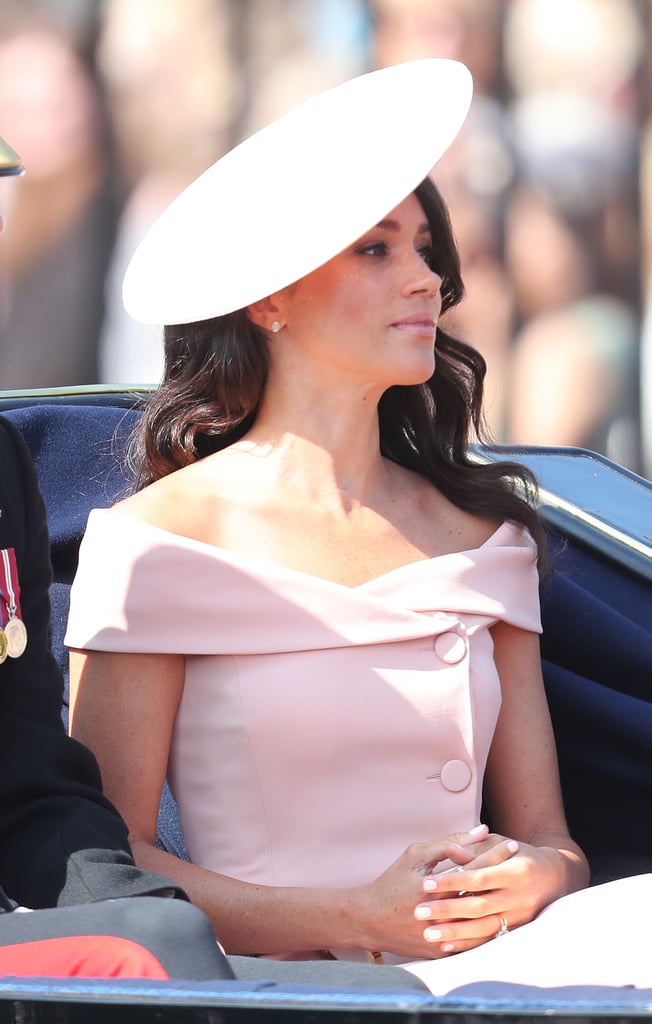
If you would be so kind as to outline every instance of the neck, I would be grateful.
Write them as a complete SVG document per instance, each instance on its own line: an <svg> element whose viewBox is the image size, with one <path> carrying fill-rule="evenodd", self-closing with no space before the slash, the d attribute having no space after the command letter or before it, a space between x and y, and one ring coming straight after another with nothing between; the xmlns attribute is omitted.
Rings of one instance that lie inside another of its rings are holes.
<svg viewBox="0 0 652 1024"><path fill-rule="evenodd" d="M282 398L267 391L255 423L239 445L269 460L267 466L274 470L283 486L313 500L348 508L368 502L385 475L386 466L380 452L377 398L361 393L345 395L341 386L326 400L305 391L292 397L286 390Z"/></svg>

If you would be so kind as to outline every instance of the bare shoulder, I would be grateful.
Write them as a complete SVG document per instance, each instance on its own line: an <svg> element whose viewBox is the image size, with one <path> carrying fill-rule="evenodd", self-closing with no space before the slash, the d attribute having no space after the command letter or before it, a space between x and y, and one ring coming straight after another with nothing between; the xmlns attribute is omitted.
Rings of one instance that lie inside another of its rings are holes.
<svg viewBox="0 0 652 1024"><path fill-rule="evenodd" d="M407 469L397 466L397 481L404 493L410 495L411 516L423 534L423 548L433 554L443 554L476 549L481 546L494 534L501 524L499 520L492 519L461 509L444 496L430 481Z"/></svg>
<svg viewBox="0 0 652 1024"><path fill-rule="evenodd" d="M122 514L173 533L201 539L206 532L206 522L214 522L218 518L232 488L228 469L223 469L227 461L218 452L169 474L114 505L111 511L117 514Z"/></svg>
<svg viewBox="0 0 652 1024"><path fill-rule="evenodd" d="M117 514L122 514L152 524L162 526L161 517L165 518L170 501L179 496L180 490L180 482L177 478L184 470L179 470L153 483L113 505L110 511Z"/></svg>

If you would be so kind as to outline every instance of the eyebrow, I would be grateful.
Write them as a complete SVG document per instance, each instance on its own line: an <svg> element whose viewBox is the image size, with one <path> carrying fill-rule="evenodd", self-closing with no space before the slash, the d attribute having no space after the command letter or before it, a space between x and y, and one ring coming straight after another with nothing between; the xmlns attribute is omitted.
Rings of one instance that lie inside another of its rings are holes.
<svg viewBox="0 0 652 1024"><path fill-rule="evenodd" d="M397 220L385 219L377 223L376 228L386 229L392 231L400 231L402 226ZM426 234L430 233L430 224L426 221L420 225L417 234Z"/></svg>

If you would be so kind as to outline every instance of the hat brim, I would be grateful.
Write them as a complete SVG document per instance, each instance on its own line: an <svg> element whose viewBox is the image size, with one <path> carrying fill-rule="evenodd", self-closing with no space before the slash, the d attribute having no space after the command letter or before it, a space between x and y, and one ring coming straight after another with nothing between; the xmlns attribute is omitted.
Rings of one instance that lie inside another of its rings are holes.
<svg viewBox="0 0 652 1024"><path fill-rule="evenodd" d="M208 319L241 309L291 284L331 259L381 220L427 176L458 133L472 101L472 79L467 67L457 61L432 58L395 65L354 78L305 102L236 146L187 187L167 208L149 230L132 257L123 282L124 308L137 320L155 324L178 324Z"/></svg>

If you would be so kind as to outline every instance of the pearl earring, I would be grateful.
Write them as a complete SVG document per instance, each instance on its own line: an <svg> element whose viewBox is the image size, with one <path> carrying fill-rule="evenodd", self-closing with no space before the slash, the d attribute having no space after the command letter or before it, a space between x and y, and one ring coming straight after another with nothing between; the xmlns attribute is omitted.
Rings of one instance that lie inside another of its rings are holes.
<svg viewBox="0 0 652 1024"><path fill-rule="evenodd" d="M282 324L278 321L276 320L271 323L271 329L273 333L277 333L281 330Z"/></svg>

